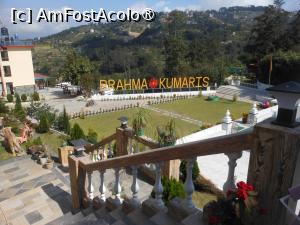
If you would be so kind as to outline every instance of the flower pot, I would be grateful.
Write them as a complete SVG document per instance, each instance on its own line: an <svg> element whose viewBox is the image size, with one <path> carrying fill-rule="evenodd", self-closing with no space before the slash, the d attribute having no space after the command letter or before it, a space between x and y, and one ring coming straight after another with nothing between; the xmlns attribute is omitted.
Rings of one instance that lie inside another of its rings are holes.
<svg viewBox="0 0 300 225"><path fill-rule="evenodd" d="M53 160L47 160L45 164L42 166L46 169L52 169L54 164Z"/></svg>
<svg viewBox="0 0 300 225"><path fill-rule="evenodd" d="M39 157L39 162L42 166L45 165L46 161L47 163L47 158L45 157L41 157L40 159Z"/></svg>

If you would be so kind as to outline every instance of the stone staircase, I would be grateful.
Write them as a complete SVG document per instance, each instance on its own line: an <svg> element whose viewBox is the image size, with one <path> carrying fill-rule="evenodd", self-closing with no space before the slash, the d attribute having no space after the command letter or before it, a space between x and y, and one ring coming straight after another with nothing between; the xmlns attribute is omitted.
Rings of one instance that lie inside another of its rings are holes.
<svg viewBox="0 0 300 225"><path fill-rule="evenodd" d="M240 87L235 86L227 85L225 86L221 86L217 89L216 94L220 97L227 99L232 99L235 94L241 102L242 101L243 101L251 103L258 100L257 97L260 96L268 96L268 94L267 92L252 88L245 87L239 86Z"/></svg>
<svg viewBox="0 0 300 225"><path fill-rule="evenodd" d="M76 213L69 212L62 216L47 224L48 225L58 225L56 224L65 225L142 225L140 224L147 225L196 225L194 224L202 225L202 210L197 210L192 214L183 219L176 219L172 214L168 213L168 209L158 211L153 216L149 215L149 211L143 206L137 207L137 208L126 213L127 210L124 210L124 204L113 210L109 210L105 205L98 209L94 209L91 207L82 210Z"/></svg>

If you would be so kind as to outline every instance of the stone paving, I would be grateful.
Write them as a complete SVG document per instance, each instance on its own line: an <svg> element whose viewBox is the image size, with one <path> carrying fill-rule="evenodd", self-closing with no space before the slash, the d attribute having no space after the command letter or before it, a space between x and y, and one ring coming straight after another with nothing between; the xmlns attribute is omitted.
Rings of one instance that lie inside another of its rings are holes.
<svg viewBox="0 0 300 225"><path fill-rule="evenodd" d="M4 161L0 161L0 225L6 225L5 218L7 219L9 225L27 225L32 224L39 225L46 224L66 214L72 210L69 182L69 175L67 169L57 166L50 170L44 169L28 156L20 157ZM131 196L131 192L132 176L123 169L120 173L120 177L122 189L122 196ZM148 198L152 190L153 186L139 178L140 191L139 194L140 199L144 200ZM107 197L111 196L114 183L114 170L110 169L105 174L105 183L107 190ZM93 173L93 184L95 189L94 194L95 196L99 195L100 176L98 171Z"/></svg>

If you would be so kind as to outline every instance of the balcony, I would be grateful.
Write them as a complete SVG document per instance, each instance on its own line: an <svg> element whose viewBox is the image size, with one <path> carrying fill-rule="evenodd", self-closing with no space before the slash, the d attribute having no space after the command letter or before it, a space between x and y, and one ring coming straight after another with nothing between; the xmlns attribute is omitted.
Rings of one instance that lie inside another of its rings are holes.
<svg viewBox="0 0 300 225"><path fill-rule="evenodd" d="M26 46L27 47L31 47L33 46L33 42L31 41L23 41L19 40L9 41L5 41L1 40L0 43L0 47L6 48L9 47L17 47L22 46L22 47Z"/></svg>

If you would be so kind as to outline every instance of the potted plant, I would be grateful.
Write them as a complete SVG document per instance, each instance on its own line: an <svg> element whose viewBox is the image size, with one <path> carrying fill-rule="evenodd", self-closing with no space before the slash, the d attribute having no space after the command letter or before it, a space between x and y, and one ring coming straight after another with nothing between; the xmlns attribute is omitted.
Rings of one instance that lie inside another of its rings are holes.
<svg viewBox="0 0 300 225"><path fill-rule="evenodd" d="M54 164L54 162L50 156L45 163L43 167L47 169L52 169Z"/></svg>
<svg viewBox="0 0 300 225"><path fill-rule="evenodd" d="M248 113L243 113L242 116L242 122L243 124L247 124L248 118Z"/></svg>
<svg viewBox="0 0 300 225"><path fill-rule="evenodd" d="M144 134L144 128L145 128L148 121L149 115L147 111L143 109L140 109L135 115L133 119L133 126L134 134L138 136L143 136Z"/></svg>
<svg viewBox="0 0 300 225"><path fill-rule="evenodd" d="M166 127L163 128L159 126L157 127L158 137L158 141L160 145L160 146L164 147L167 146L171 146L175 145L177 139L176 130L175 121L176 120L172 119L164 126Z"/></svg>

